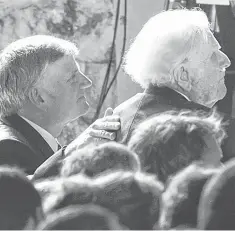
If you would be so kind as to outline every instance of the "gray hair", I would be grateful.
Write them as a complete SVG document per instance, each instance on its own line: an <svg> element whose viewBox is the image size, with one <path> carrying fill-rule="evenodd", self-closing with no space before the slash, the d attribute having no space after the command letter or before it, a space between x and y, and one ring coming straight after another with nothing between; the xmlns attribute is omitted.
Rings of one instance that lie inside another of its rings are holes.
<svg viewBox="0 0 235 231"><path fill-rule="evenodd" d="M199 49L202 44L208 42L209 23L206 14L202 11L198 9L194 10L180 9L182 10L165 11L158 14L151 18L144 26L137 36L124 57L124 69L127 74L131 76L132 80L140 84L142 88L147 88L150 84L160 86L166 86L173 81L171 73L175 66L185 60L191 52ZM173 48L175 52L171 52Z"/></svg>
<svg viewBox="0 0 235 231"><path fill-rule="evenodd" d="M40 78L47 65L60 59L66 55L77 55L79 51L75 44L71 42L51 36L43 35L35 35L15 41L6 47L0 54L0 116L7 116L16 113L24 104L28 97L29 91Z"/></svg>

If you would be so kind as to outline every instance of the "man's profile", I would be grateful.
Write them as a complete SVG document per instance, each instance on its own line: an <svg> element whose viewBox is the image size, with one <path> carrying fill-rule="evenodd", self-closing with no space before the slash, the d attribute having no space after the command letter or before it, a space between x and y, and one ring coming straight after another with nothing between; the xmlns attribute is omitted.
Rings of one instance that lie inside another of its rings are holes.
<svg viewBox="0 0 235 231"><path fill-rule="evenodd" d="M37 35L17 40L8 46L0 53L0 111L1 115L0 128L0 164L16 165L22 168L29 174L33 174L35 169L58 150L58 145L55 139L61 132L65 124L73 120L86 113L89 107L86 98L86 89L91 86L91 80L81 72L77 59L79 51L75 44L71 42L51 36L41 35ZM111 118L111 122L108 117L106 129L103 130L104 121L95 122L88 130L86 136L86 140L91 130L96 137L112 139L115 134L111 131L116 130L115 126L118 119ZM81 143L85 142L85 135L81 139ZM60 155L55 155L60 157L64 149L60 149ZM111 132L104 131L110 128ZM111 123L112 128L108 127Z"/></svg>

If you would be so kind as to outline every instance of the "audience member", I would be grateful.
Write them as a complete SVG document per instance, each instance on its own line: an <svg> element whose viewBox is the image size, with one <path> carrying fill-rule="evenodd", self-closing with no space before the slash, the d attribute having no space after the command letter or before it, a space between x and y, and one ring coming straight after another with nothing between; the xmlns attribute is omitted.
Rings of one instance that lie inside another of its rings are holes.
<svg viewBox="0 0 235 231"><path fill-rule="evenodd" d="M0 230L11 230L30 229L34 229L38 223L44 216L42 209L41 199L39 194L32 184L27 178L25 174L20 170L16 168L7 166L1 166L0 169Z"/></svg>
<svg viewBox="0 0 235 231"><path fill-rule="evenodd" d="M47 214L50 209L57 201L54 201L55 198L54 195L60 195L64 190L64 182L68 180L67 179L61 178L56 178L52 179L45 179L38 181L34 182L34 187L36 188L40 195L42 200L42 207L45 214Z"/></svg>
<svg viewBox="0 0 235 231"><path fill-rule="evenodd" d="M222 153L220 145L225 136L225 132L223 128L222 119L214 109L210 114L202 111L187 111L183 110L179 112L175 111L170 111L159 114L141 123L136 129L128 145L130 149L139 155L144 171L156 174L159 179L164 183L167 179L167 178L188 165L194 161L199 161L208 166L219 166L221 163Z"/></svg>
<svg viewBox="0 0 235 231"><path fill-rule="evenodd" d="M158 182L154 176L142 173L124 172L117 172L106 176L106 178L100 178L96 180L95 184L98 189L94 202L98 204L109 209L117 214L120 218L121 223L130 229L135 230L149 230L153 228L154 223L158 220L160 209L160 203L161 194L163 190L163 185L159 182Z"/></svg>
<svg viewBox="0 0 235 231"><path fill-rule="evenodd" d="M66 190L59 195L55 195L53 201L58 201L51 206L50 211L54 211L60 209L65 208L66 206L91 203L97 204L110 210L118 215L121 223L130 229L152 229L158 218L159 212L159 203L162 191L163 191L163 185L156 180L154 176L138 172L138 173L119 171L98 177L89 182L88 181L82 182L73 175L73 181L78 183L73 185L73 187L67 187Z"/></svg>
<svg viewBox="0 0 235 231"><path fill-rule="evenodd" d="M137 172L135 171L140 171L140 162L137 154L129 150L126 146L113 142L102 144L97 147L84 148L73 152L73 153L64 159L64 163L62 164L61 175L65 177L73 175L80 173L87 175L88 177L92 177L96 176L100 174L106 174L111 171L120 170L132 171Z"/></svg>
<svg viewBox="0 0 235 231"><path fill-rule="evenodd" d="M86 204L91 202L93 195L93 191L94 187L92 187L90 178L83 175L77 175L70 177L63 177L50 180L51 179L45 179L41 181L35 182L35 186L42 198L43 205L43 209L46 215L60 208L63 208L70 205L73 205L72 201L75 200L75 201L79 200L79 204ZM74 204L78 204L76 201Z"/></svg>
<svg viewBox="0 0 235 231"><path fill-rule="evenodd" d="M57 193L63 190L63 183L65 179L63 178L47 178L49 179L45 179L34 182L34 187L36 188L40 195L42 199L47 196L54 193Z"/></svg>
<svg viewBox="0 0 235 231"><path fill-rule="evenodd" d="M87 205L83 206L70 206L66 208L49 215L46 220L41 222L37 229L40 230L122 230L125 228L119 224L118 217L110 211L104 208L100 207L96 205Z"/></svg>
<svg viewBox="0 0 235 231"><path fill-rule="evenodd" d="M234 217L235 211L235 207L233 202L235 193L235 158L226 164L222 170L218 173L208 182L206 184L203 190L199 205L198 214L198 228L204 230L235 230L235 221Z"/></svg>
<svg viewBox="0 0 235 231"><path fill-rule="evenodd" d="M191 165L182 170L172 177L165 191L162 196L162 204L160 217L158 227L161 229L167 229L180 227L197 228L197 216L198 206L201 194L203 187L208 180L219 171L213 168L205 168L201 167L196 164L191 164Z"/></svg>
<svg viewBox="0 0 235 231"><path fill-rule="evenodd" d="M121 130L117 134L117 142L127 144L131 138L133 130L137 127L139 123L155 114L175 109L179 110L184 109L198 110L199 109L207 111L214 106L217 101L223 98L226 94L226 87L224 82L225 70L231 64L228 58L220 49L221 47L210 30L210 25L206 15L203 11L195 10L180 9L182 10L166 11L162 12L152 17L143 27L126 53L124 68L127 74L131 76L134 81L141 85L144 89L144 93L139 93L117 107L113 112L121 117ZM235 156L235 120L231 119L227 114L224 119L229 121L226 131L228 135L228 139L224 140L222 148L224 156L224 161Z"/></svg>

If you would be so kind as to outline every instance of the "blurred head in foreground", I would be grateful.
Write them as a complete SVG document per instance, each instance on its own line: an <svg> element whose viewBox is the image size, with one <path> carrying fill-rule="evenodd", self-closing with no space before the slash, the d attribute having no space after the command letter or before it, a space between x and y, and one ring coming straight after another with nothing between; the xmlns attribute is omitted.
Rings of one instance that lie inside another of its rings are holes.
<svg viewBox="0 0 235 231"><path fill-rule="evenodd" d="M37 229L40 230L121 230L125 228L119 224L118 218L115 214L108 210L99 206L90 204L91 205L86 205L70 206L55 212L47 216L45 220L40 223Z"/></svg>
<svg viewBox="0 0 235 231"><path fill-rule="evenodd" d="M136 129L127 146L133 151L137 153L140 158L143 170L156 174L159 179L164 182L166 181L168 177L174 174L194 161L198 161L205 166L220 166L221 163L222 153L220 145L225 136L225 132L223 128L221 116L214 110L209 113L198 111L183 110L181 111L170 111L159 114L141 123Z"/></svg>
<svg viewBox="0 0 235 231"><path fill-rule="evenodd" d="M32 184L27 178L25 174L20 170L11 166L1 166L0 169L0 229L7 230L33 229L44 216L42 210L41 198L39 194Z"/></svg>
<svg viewBox="0 0 235 231"><path fill-rule="evenodd" d="M234 217L235 211L235 207L233 202L235 193L235 159L232 159L226 163L222 170L218 172L215 176L213 176L211 180L207 182L203 190L201 198L199 205L198 214L198 228L206 230L235 230L235 221Z"/></svg>
<svg viewBox="0 0 235 231"><path fill-rule="evenodd" d="M51 203L50 211L55 211L71 205L83 205L88 203L92 203L104 207L117 214L122 224L130 229L151 229L158 219L161 194L163 190L163 185L159 182L158 182L154 176L139 172L135 173L131 172L118 171L105 175L100 176L94 179L86 180L82 182L81 176L75 175L70 178L70 185L64 187L65 189L63 192L55 194L52 199L53 203Z"/></svg>
<svg viewBox="0 0 235 231"><path fill-rule="evenodd" d="M109 173L107 172L114 171L123 170L137 172L135 171L140 171L140 162L138 156L133 151L129 150L126 146L119 144L115 142L107 142L109 143L102 144L97 147L88 147L78 150L77 150L72 153L66 158L64 160L61 171L61 176L70 176L79 173L83 174L89 177L94 177L100 174Z"/></svg>
<svg viewBox="0 0 235 231"><path fill-rule="evenodd" d="M214 175L219 171L219 169L211 168L205 168L201 167L196 164L191 164L191 165L183 169L170 179L169 183L162 197L162 206L161 213L159 221L159 228L166 229L184 226L188 227L197 228L197 214L201 193L206 182Z"/></svg>

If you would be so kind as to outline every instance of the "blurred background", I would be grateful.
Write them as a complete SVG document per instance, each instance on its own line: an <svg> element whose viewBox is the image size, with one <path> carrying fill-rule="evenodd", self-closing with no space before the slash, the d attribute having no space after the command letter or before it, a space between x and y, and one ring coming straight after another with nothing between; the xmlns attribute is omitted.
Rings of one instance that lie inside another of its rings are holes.
<svg viewBox="0 0 235 231"><path fill-rule="evenodd" d="M80 65L83 72L92 79L93 85L89 93L88 100L91 106L87 115L67 125L58 139L63 145L68 143L83 131L97 118L103 116L104 110L108 107L114 108L118 105L138 92L142 91L139 86L132 82L128 76L122 71L121 64L123 54L144 24L150 17L164 10L173 9L184 7L190 8L199 6L206 12L211 22L212 29L217 38L220 42L224 51L232 61L232 65L227 72L226 77L226 83L228 90L227 96L217 104L219 110L235 116L235 96L234 92L235 78L235 65L234 61L235 57L235 12L234 1L224 0L201 0L199 1L193 0L83 0L0 0L0 49L4 48L8 44L18 39L32 35L41 34L52 35L75 42L80 49Z"/></svg>

